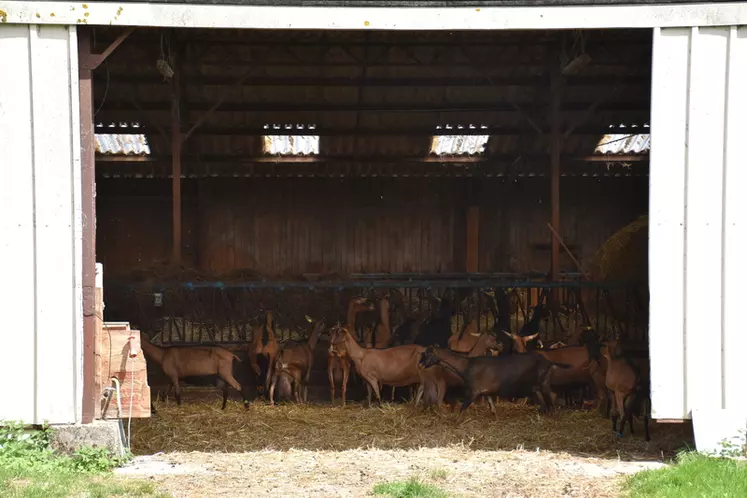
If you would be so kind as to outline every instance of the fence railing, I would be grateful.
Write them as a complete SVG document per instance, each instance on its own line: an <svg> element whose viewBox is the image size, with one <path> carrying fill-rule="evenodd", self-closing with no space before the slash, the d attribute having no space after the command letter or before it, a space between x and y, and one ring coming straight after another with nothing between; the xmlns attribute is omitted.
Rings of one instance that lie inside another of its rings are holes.
<svg viewBox="0 0 747 498"><path fill-rule="evenodd" d="M648 316L648 292L646 284L583 282L579 276L567 275L568 280L559 282L537 281L535 275L483 274L448 274L438 275L398 274L372 275L354 275L346 281L251 281L231 282L213 281L146 283L115 281L105 282L105 318L109 321L128 321L148 336L166 344L242 344L252 339L254 329L260 324L264 310L274 311L278 341L305 337L311 327L306 318L324 319L328 325L344 321L348 302L352 297L364 295L376 300L387 291L390 295L392 329L406 319L431 314L435 301L428 296L456 296L455 302L470 301L469 309L458 309L452 320L452 330L462 327L467 316L478 317L478 330L491 329L495 320L492 310L480 299L469 300L470 296L479 296L489 289L504 289L509 295L511 331L518 332L530 317L532 308L541 302L552 303L553 315L540 324L540 337L545 341L566 341L589 322L604 339L618 338L637 343L647 342ZM361 319L372 321L377 317L374 310Z"/></svg>

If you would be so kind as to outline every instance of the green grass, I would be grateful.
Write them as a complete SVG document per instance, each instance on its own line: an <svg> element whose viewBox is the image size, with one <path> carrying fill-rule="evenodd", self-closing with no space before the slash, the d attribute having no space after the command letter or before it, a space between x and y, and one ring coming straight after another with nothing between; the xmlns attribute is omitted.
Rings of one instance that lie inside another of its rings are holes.
<svg viewBox="0 0 747 498"><path fill-rule="evenodd" d="M394 498L448 498L447 493L435 486L422 483L415 478L404 481L395 481L378 484L373 489L374 495L382 495Z"/></svg>
<svg viewBox="0 0 747 498"><path fill-rule="evenodd" d="M663 498L718 497L722 498L733 497L747 497L747 463L728 459L709 457L695 453L684 453L679 456L676 464L666 468L640 472L630 477L625 484L625 489L629 498Z"/></svg>
<svg viewBox="0 0 747 498"><path fill-rule="evenodd" d="M0 496L11 498L60 498L73 496L91 498L118 497L156 497L167 496L160 493L149 482L114 477L110 470L126 462L127 458L116 457L103 448L82 448L70 456L56 454L50 447L50 432L48 428L27 431L21 422L0 422L0 491Z"/></svg>
<svg viewBox="0 0 747 498"><path fill-rule="evenodd" d="M63 498L73 496L84 496L88 498L123 497L155 497L168 496L159 493L150 482L127 479L118 479L109 474L105 474L78 472L62 466L54 468L11 469L0 466L0 495L9 498Z"/></svg>
<svg viewBox="0 0 747 498"><path fill-rule="evenodd" d="M443 480L447 477L448 473L445 469L440 468L438 469L434 469L430 471L430 477L435 480Z"/></svg>

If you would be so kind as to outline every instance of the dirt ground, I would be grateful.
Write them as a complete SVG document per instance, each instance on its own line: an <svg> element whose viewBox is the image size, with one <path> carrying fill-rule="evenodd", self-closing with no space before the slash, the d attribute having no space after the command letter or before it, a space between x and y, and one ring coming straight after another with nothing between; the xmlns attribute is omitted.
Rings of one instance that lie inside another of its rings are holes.
<svg viewBox="0 0 747 498"><path fill-rule="evenodd" d="M629 462L614 460L576 457L566 454L538 451L474 451L464 447L450 447L409 450L381 450L311 451L307 450L261 451L242 453L177 453L138 457L132 464L117 471L122 475L152 478L160 488L176 497L269 496L298 497L357 497L370 496L374 485L381 482L415 477L438 486L451 496L466 497L615 497L619 495L621 476L664 465L657 462Z"/></svg>

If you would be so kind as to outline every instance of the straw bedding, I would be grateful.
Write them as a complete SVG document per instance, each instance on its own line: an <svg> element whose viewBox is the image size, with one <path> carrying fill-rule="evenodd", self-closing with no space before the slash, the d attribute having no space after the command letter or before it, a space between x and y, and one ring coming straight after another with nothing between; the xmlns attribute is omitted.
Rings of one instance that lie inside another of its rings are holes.
<svg viewBox="0 0 747 498"><path fill-rule="evenodd" d="M636 435L617 439L611 431L609 420L601 418L595 411L559 410L548 416L539 416L535 407L505 402L498 403L499 423L494 420L487 407L478 406L470 409L460 422L446 408L440 413L429 411L422 412L409 405L400 404L369 408L354 403L344 407L318 404L310 405L283 404L272 407L261 401L254 401L247 411L238 401L232 401L222 413L217 393L213 399L178 406L172 401L157 405L158 413L149 419L132 420L132 450L137 454L180 451L233 452L298 449L343 451L360 448L403 449L431 448L464 445L474 450L512 450L520 448L565 452L581 456L632 459L657 459L673 456L679 450L692 443L692 428L686 424L651 424L652 442L643 441L641 422L635 423Z"/></svg>

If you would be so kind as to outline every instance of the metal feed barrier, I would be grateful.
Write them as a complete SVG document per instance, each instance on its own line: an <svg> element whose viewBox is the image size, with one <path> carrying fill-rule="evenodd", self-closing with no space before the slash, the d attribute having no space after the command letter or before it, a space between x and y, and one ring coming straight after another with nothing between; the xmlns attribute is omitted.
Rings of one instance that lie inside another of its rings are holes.
<svg viewBox="0 0 747 498"><path fill-rule="evenodd" d="M253 281L231 282L209 281L148 284L117 281L105 283L105 316L107 320L127 320L149 337L168 345L240 345L252 340L254 329L262 322L264 310L272 310L275 317L277 339L281 341L304 338L310 329L307 317L324 319L328 325L344 321L347 303L351 297L365 295L374 300L389 291L392 308L391 324L393 329L406 318L430 313L434 304L430 296L458 295L460 299L491 289L502 289L509 292L511 307L511 330L516 333L531 316L532 308L540 302L552 303L553 315L540 324L540 338L546 342L564 341L588 323L605 339L617 338L643 345L647 343L648 315L647 285L600 283L581 281L580 276L566 275L567 280L560 282L537 281L535 275L481 274L450 274L432 275L410 274L351 275L346 281ZM494 316L481 299L474 299L470 314L479 317L478 330L492 329ZM463 326L467 310L458 309L452 321L452 329Z"/></svg>

